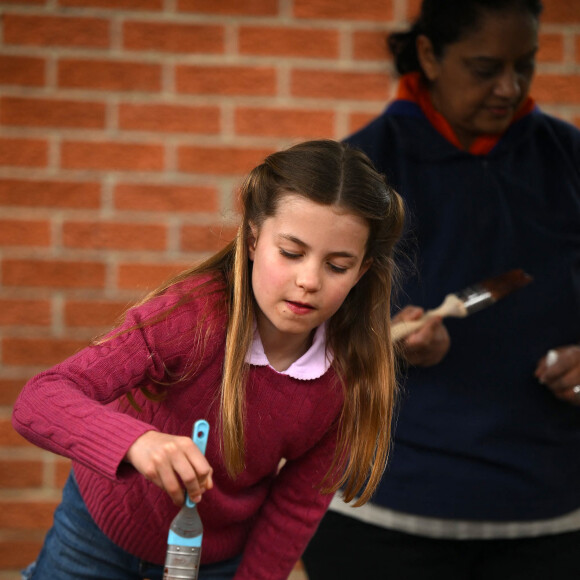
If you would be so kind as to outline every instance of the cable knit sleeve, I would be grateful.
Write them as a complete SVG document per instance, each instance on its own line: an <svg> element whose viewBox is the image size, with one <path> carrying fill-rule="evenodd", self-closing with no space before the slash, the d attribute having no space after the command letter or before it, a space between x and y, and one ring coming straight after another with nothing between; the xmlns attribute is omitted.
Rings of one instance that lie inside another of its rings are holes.
<svg viewBox="0 0 580 580"><path fill-rule="evenodd" d="M193 341L187 339L194 321L195 312L192 306L175 309L164 321L142 326L144 320L157 315L176 301L175 296L163 296L130 311L122 327L126 332L111 334L111 338L100 344L90 346L50 369L32 378L25 386L15 403L12 420L15 430L35 445L74 460L111 479L119 475L118 469L128 449L137 438L148 430L160 430L155 425L145 422L123 409L118 400L130 391L135 392L141 385L164 379L168 364L173 364L179 370L180 359L192 358ZM141 324L140 328L128 329Z"/></svg>
<svg viewBox="0 0 580 580"><path fill-rule="evenodd" d="M337 432L335 426L306 454L300 458L286 463L275 480L267 500L263 506L246 544L242 561L235 576L235 580L286 580L316 529L334 494L321 494L318 485L329 468L335 451Z"/></svg>

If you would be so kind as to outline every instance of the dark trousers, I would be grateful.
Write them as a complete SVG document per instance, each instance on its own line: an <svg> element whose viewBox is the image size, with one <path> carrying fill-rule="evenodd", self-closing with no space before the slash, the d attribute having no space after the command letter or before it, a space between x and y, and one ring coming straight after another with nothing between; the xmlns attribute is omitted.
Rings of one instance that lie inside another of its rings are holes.
<svg viewBox="0 0 580 580"><path fill-rule="evenodd" d="M501 540L439 540L392 531L329 511L322 521L317 532L303 555L303 561L310 580L535 580L580 580L580 532L567 533L527 539Z"/></svg>

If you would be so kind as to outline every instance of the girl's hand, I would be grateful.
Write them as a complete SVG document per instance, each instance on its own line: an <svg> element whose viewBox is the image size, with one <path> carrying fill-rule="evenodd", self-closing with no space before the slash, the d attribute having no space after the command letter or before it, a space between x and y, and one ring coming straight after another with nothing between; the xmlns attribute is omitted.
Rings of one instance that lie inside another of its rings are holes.
<svg viewBox="0 0 580 580"><path fill-rule="evenodd" d="M200 502L203 493L213 487L212 476L213 470L202 453L190 437L176 436L153 431L148 431L139 437L129 449L125 458L146 478L167 492L176 505L181 506L185 499L183 489L184 484L191 501L196 503Z"/></svg>
<svg viewBox="0 0 580 580"><path fill-rule="evenodd" d="M450 338L446 328L443 323L441 318L433 318L417 331L408 336L403 342L401 346L401 351L403 356L410 365L423 367L432 366L439 363L447 353L450 347ZM393 318L393 322L410 321L419 319L424 313L423 309L416 306L408 306L403 309Z"/></svg>
<svg viewBox="0 0 580 580"><path fill-rule="evenodd" d="M574 405L580 406L580 346L574 345L570 345L551 350L539 362L535 371L535 375L541 383L547 386L554 394L558 398Z"/></svg>

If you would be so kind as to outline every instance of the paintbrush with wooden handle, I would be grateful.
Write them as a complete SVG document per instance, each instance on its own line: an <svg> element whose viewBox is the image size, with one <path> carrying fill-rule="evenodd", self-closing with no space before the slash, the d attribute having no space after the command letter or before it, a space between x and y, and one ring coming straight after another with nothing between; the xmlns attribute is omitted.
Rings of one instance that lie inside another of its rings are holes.
<svg viewBox="0 0 580 580"><path fill-rule="evenodd" d="M477 284L470 286L459 292L447 295L440 306L432 310L425 312L423 316L417 320L394 323L391 328L392 341L397 341L403 339L421 328L429 321L436 317L465 317L488 306L532 281L532 277L527 274L521 269L515 269L495 277L487 279Z"/></svg>

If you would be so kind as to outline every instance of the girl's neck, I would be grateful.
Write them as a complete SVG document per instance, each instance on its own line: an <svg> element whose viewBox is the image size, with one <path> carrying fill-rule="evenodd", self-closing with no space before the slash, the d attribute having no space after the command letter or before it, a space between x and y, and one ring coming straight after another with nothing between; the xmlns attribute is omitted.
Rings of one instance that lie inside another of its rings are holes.
<svg viewBox="0 0 580 580"><path fill-rule="evenodd" d="M268 321L261 321L259 316L257 325L264 352L270 365L278 372L282 372L288 369L291 365L308 351L312 344L313 336L315 331L313 331L306 336L300 335L292 335L286 334L282 335L275 330Z"/></svg>

